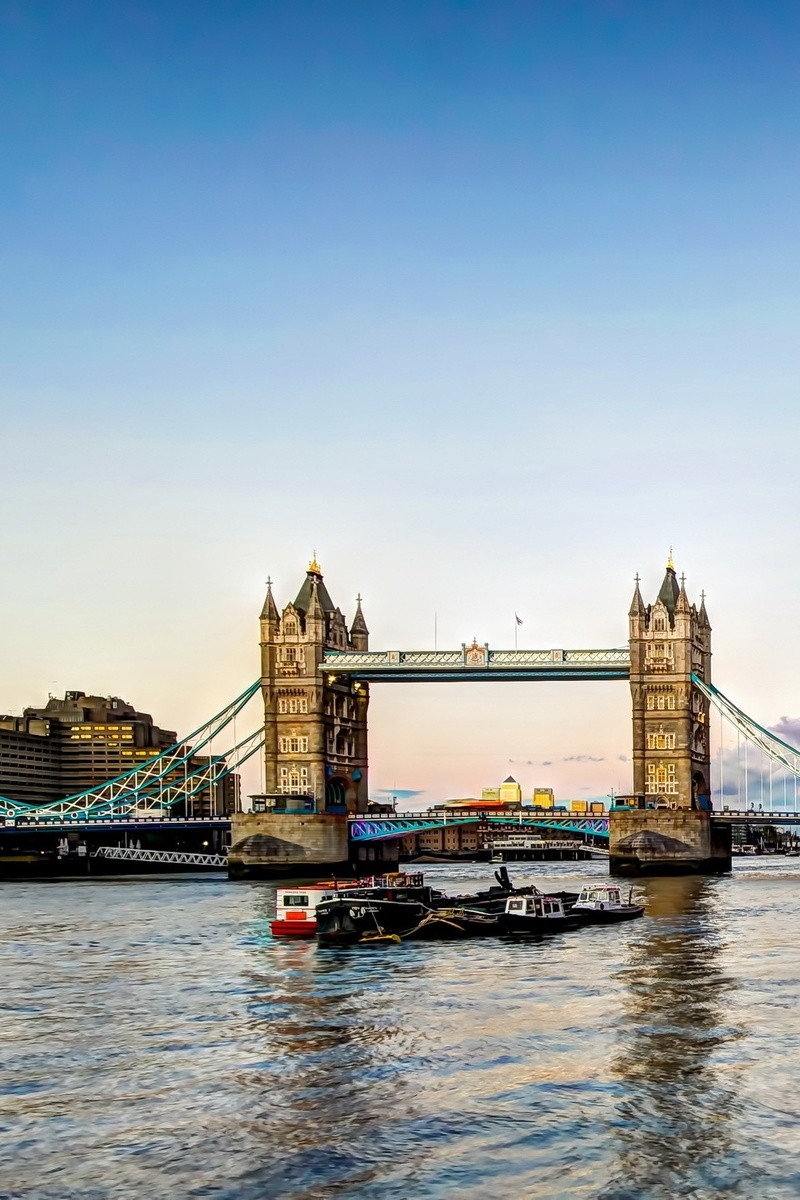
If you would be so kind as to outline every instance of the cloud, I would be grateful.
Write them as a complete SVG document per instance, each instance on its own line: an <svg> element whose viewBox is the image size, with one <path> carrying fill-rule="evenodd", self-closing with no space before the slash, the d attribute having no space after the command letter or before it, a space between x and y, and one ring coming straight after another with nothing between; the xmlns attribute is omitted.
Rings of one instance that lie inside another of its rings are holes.
<svg viewBox="0 0 800 1200"><path fill-rule="evenodd" d="M588 755L574 755L566 757L561 761L568 763L574 762L579 763L595 763L604 762L605 758Z"/></svg>
<svg viewBox="0 0 800 1200"><path fill-rule="evenodd" d="M793 718L786 716L782 716L778 722L769 728L771 732L775 733L779 737L792 744L800 747L800 718Z"/></svg>
<svg viewBox="0 0 800 1200"><path fill-rule="evenodd" d="M625 754L621 754L617 756L617 761L624 762L628 762L629 760L628 756Z"/></svg>
<svg viewBox="0 0 800 1200"><path fill-rule="evenodd" d="M391 789L383 788L374 790L370 793L372 797L378 799L388 799L395 798L399 800L408 799L425 794L425 789L413 790L415 789L401 789L403 788Z"/></svg>

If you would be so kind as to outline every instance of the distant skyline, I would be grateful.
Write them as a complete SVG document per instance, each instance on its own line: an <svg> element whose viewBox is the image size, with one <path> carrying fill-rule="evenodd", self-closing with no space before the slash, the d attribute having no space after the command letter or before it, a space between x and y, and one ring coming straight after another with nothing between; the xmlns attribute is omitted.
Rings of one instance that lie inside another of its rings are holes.
<svg viewBox="0 0 800 1200"><path fill-rule="evenodd" d="M166 727L190 730L258 674L257 618L268 573L280 604L294 596L315 547L333 599L351 619L359 590L375 648L432 647L456 646L472 638L512 647L517 613L519 647L624 646L635 571L654 600L671 544L693 601L704 587L713 631L713 679L764 725L800 720L800 653L794 635L800 568L792 537L800 431L799 8L789 3L416 3L126 3L103 7L0 1L0 263L0 393L3 469L0 711L17 711L67 687L122 694ZM629 787L630 709L627 684L374 687L370 711L372 792L406 791L426 803L514 777L569 797Z"/></svg>

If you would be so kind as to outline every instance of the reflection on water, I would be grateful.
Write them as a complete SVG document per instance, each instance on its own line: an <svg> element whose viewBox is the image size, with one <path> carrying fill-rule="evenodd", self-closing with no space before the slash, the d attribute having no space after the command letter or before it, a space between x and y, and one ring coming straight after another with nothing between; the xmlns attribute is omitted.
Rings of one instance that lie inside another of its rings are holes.
<svg viewBox="0 0 800 1200"><path fill-rule="evenodd" d="M800 977L793 949L800 866L759 862L727 880L661 880L645 884L647 916L624 927L585 930L537 942L484 942L331 949L270 939L271 888L200 879L2 885L0 1029L0 1195L43 1198L179 1197L381 1200L482 1200L703 1198L798 1196L794 1096ZM542 864L529 873L567 887L603 870L598 864ZM458 891L485 877L487 867L431 868L436 883Z"/></svg>
<svg viewBox="0 0 800 1200"><path fill-rule="evenodd" d="M741 1097L737 1094L736 1075L714 1070L714 1059L720 1049L744 1035L726 1022L736 982L722 968L723 943L712 900L715 881L692 878L649 880L647 903L650 920L641 924L630 944L628 960L616 975L624 990L612 1072L625 1086L618 1108L619 1123L616 1132L618 1162L613 1173L614 1182L601 1194L606 1197L674 1196L696 1186L702 1195L723 1194L742 1167L731 1133L731 1118L741 1115Z"/></svg>

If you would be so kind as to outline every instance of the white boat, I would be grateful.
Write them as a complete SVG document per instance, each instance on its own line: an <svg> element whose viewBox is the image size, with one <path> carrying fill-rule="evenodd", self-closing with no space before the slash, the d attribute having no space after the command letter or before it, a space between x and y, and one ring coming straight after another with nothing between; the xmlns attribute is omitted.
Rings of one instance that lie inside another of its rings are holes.
<svg viewBox="0 0 800 1200"><path fill-rule="evenodd" d="M579 915L584 924L608 924L641 917L644 912L644 906L632 903L632 890L628 896L627 902L623 901L619 887L612 885L590 885L583 888L572 909L573 913Z"/></svg>

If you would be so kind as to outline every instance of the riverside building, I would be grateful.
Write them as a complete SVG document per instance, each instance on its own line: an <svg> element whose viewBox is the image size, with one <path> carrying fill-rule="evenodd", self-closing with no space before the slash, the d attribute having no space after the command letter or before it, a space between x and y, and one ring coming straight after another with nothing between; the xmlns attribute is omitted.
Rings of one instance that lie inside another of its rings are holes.
<svg viewBox="0 0 800 1200"><path fill-rule="evenodd" d="M12 800L35 804L49 803L97 786L142 765L178 741L175 731L158 728L150 714L139 712L121 697L104 697L68 690L62 698L51 696L43 707L26 707L22 717L0 716L0 794ZM205 788L190 802L190 816L226 815L240 810L239 777L231 774L211 789ZM190 769L201 768L208 758L199 754L191 760Z"/></svg>

